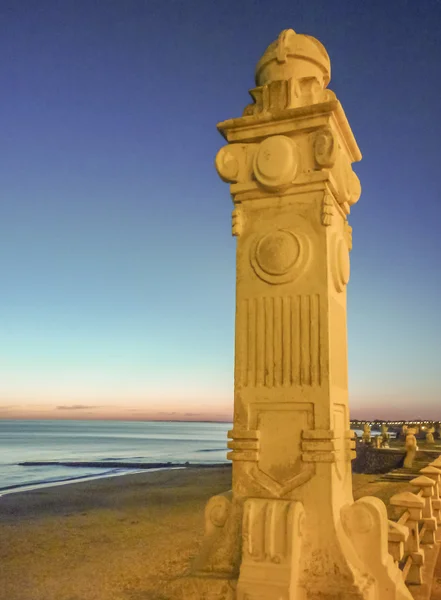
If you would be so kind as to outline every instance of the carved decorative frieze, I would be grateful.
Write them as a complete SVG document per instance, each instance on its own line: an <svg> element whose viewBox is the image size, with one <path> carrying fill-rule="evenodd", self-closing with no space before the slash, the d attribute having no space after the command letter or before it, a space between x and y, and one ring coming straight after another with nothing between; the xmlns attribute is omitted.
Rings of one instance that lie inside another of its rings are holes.
<svg viewBox="0 0 441 600"><path fill-rule="evenodd" d="M319 294L275 297L262 297L246 299L238 305L238 321L241 325L238 342L239 350L236 357L238 383L245 387L288 387L294 385L319 386L321 382L320 300Z"/></svg>
<svg viewBox="0 0 441 600"><path fill-rule="evenodd" d="M248 90L254 102L247 105L243 112L243 116L253 116L261 114L269 113L274 115L287 109L327 102L335 100L335 94L330 90L324 90L318 81L315 77L299 79L294 78L272 81L265 85Z"/></svg>
<svg viewBox="0 0 441 600"><path fill-rule="evenodd" d="M291 82L286 80L279 80L270 83L267 85L255 88L249 91L254 102L246 106L243 113L244 116L253 115L264 112L274 112L286 109L291 105L291 97L293 93Z"/></svg>
<svg viewBox="0 0 441 600"><path fill-rule="evenodd" d="M314 463L323 462L328 463L336 461L336 452L338 449L338 441L333 430L323 430L315 429L313 430L306 430L302 431L302 441L301 445L302 451L302 460L305 462L310 462Z"/></svg>
<svg viewBox="0 0 441 600"><path fill-rule="evenodd" d="M228 437L231 438L227 445L232 452L227 453L227 458L234 461L256 461L259 459L260 439L260 434L259 430L253 430L233 429L228 432Z"/></svg>
<svg viewBox="0 0 441 600"><path fill-rule="evenodd" d="M258 461L254 463L249 471L249 475L264 489L277 497L282 497L307 482L314 474L316 466L306 464L299 460L299 448L304 430L308 430L314 428L314 415L313 404L306 402L268 402L256 401L249 405L249 421L259 432L259 448ZM272 435L274 430L279 432L277 436Z"/></svg>
<svg viewBox="0 0 441 600"><path fill-rule="evenodd" d="M355 458L355 441L353 438L354 433L349 430L343 433L337 430L320 430L315 429L311 430L306 430L302 432L302 460L306 462L336 462L339 460L348 461Z"/></svg>
<svg viewBox="0 0 441 600"><path fill-rule="evenodd" d="M237 600L265 600L270 598L285 599L297 597L296 589L299 583L299 573L298 566L300 562L301 540L303 535L304 509L300 502L270 499L250 498L245 501L242 534L242 561L237 589Z"/></svg>
<svg viewBox="0 0 441 600"><path fill-rule="evenodd" d="M315 134L313 143L314 153L314 157L316 164L319 168L332 168L335 163L337 155L338 145L336 137L331 128L326 127L321 129Z"/></svg>
<svg viewBox="0 0 441 600"><path fill-rule="evenodd" d="M334 205L333 200L330 194L326 193L323 195L321 218L321 221L324 226L329 226L332 224L332 220L334 211Z"/></svg>
<svg viewBox="0 0 441 600"><path fill-rule="evenodd" d="M243 225L244 217L242 208L239 204L233 209L232 216L232 235L238 237L242 234L243 230Z"/></svg>

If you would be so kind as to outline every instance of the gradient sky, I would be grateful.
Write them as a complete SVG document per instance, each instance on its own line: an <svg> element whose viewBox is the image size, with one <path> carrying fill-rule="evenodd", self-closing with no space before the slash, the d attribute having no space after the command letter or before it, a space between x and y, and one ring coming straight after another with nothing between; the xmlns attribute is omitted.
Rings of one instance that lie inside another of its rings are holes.
<svg viewBox="0 0 441 600"><path fill-rule="evenodd" d="M315 36L325 45L331 58L332 78L329 88L340 98L364 157L355 167L364 192L351 214L354 239L348 296L350 416L373 418L441 418L441 320L440 316L441 260L441 101L441 3L437 1L362 1L134 0L0 0L0 155L1 165L0 192L0 417L230 418L232 413L234 329L235 243L230 226L232 205L228 189L215 172L212 160L224 141L215 128L218 121L241 115L252 89L255 64L269 43L286 27Z"/></svg>

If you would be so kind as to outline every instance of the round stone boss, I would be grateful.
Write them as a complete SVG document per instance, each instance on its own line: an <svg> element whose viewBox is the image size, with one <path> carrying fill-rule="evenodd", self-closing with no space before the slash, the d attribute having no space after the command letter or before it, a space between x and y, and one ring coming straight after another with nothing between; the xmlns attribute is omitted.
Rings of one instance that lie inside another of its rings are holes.
<svg viewBox="0 0 441 600"><path fill-rule="evenodd" d="M232 144L229 146L225 146L219 150L216 156L215 161L216 170L223 181L228 183L237 181L240 168L240 161L242 153L242 148L238 145Z"/></svg>
<svg viewBox="0 0 441 600"><path fill-rule="evenodd" d="M253 167L255 176L258 182L266 187L275 189L282 186L289 185L295 178L298 170L299 162L299 154L297 146L292 139L282 135L275 135L268 138L261 142L254 157Z"/></svg>
<svg viewBox="0 0 441 600"><path fill-rule="evenodd" d="M255 257L258 264L262 270L271 275L279 276L284 274L293 267L299 255L300 251L299 243L294 234L288 231L282 230L278 230L273 233L268 234L261 238L257 244Z"/></svg>
<svg viewBox="0 0 441 600"><path fill-rule="evenodd" d="M264 281L274 284L279 284L291 281L300 273L307 259L308 253L307 241L303 241L300 236L286 229L277 229L268 233L257 239L251 247L250 258L251 264L258 277Z"/></svg>

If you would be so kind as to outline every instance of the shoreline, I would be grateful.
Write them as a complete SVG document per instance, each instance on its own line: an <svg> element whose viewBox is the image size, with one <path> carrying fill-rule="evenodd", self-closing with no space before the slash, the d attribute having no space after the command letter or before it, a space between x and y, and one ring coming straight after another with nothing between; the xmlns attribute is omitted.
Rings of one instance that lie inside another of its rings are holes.
<svg viewBox="0 0 441 600"><path fill-rule="evenodd" d="M111 469L102 473L78 475L66 478L47 480L43 479L39 481L13 484L0 488L0 497L11 494L16 494L28 491L60 486L73 485L84 482L137 474L145 472L154 472L170 470L182 470L190 468L202 468L202 469L219 467L220 468L231 467L231 463L174 463L170 462L150 463L122 463L114 461L89 461L85 462L67 461L28 461L17 464L21 466L62 466L76 468L109 468Z"/></svg>
<svg viewBox="0 0 441 600"><path fill-rule="evenodd" d="M59 481L49 486L23 490L0 496L0 522L2 526L11 521L20 523L22 518L33 520L51 518L58 515L71 516L79 511L103 509L130 509L135 505L145 507L150 500L152 491L161 495L176 484L182 494L192 498L202 492L207 482L210 486L218 480L227 481L231 489L231 464L225 464L225 466L201 467L195 464L184 468L171 468L120 473L124 476L124 483L117 477L106 477L69 481L69 485ZM172 499L179 504L179 495Z"/></svg>
<svg viewBox="0 0 441 600"><path fill-rule="evenodd" d="M104 468L108 467L113 468L120 468L146 470L160 468L184 467L191 466L197 466L203 468L213 466L221 466L224 464L230 464L229 461L224 463L191 463L190 461L182 462L157 462L153 463L143 462L124 462L108 460L101 461L28 461L16 463L20 466L62 466L82 468Z"/></svg>

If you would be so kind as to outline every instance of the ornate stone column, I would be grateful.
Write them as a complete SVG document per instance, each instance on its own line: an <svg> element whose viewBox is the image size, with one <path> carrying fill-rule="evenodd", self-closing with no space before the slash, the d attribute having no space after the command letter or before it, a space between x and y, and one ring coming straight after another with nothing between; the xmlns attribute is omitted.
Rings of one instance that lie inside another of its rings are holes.
<svg viewBox="0 0 441 600"><path fill-rule="evenodd" d="M349 255L352 245L352 230L347 220L351 207L358 199L362 188L351 164L362 158L343 109L333 92L325 89L330 79L330 62L326 50L317 39L286 29L267 49L256 67L256 87L250 91L253 101L240 117L222 122L217 127L228 143L216 156L216 168L221 178L229 183L233 202L233 235L237 237L237 261L234 425L230 432L229 457L233 462L233 490L229 506L222 499L222 525L213 536L212 516L207 515L207 540L185 597L247 600L351 598L411 598L387 549L387 519L385 507L376 497L353 502L351 466L355 446L349 424L346 312L346 287L350 275Z"/></svg>

